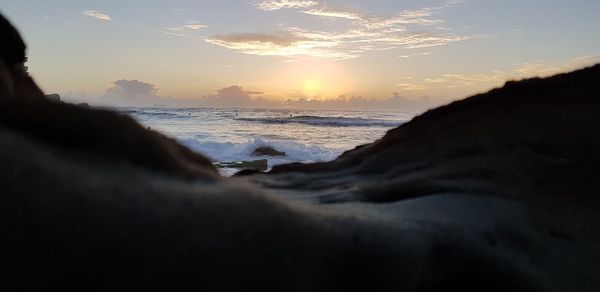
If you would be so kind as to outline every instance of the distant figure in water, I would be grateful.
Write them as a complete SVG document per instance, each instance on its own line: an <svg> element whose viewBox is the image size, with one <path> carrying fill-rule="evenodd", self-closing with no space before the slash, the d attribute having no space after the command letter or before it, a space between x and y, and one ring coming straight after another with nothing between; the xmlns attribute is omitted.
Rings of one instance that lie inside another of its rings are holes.
<svg viewBox="0 0 600 292"><path fill-rule="evenodd" d="M290 117L292 117L292 114L290 114Z"/></svg>
<svg viewBox="0 0 600 292"><path fill-rule="evenodd" d="M191 113L187 114L190 115L191 115Z"/></svg>
<svg viewBox="0 0 600 292"><path fill-rule="evenodd" d="M149 126L148 125L147 130L151 130L151 127Z"/></svg>

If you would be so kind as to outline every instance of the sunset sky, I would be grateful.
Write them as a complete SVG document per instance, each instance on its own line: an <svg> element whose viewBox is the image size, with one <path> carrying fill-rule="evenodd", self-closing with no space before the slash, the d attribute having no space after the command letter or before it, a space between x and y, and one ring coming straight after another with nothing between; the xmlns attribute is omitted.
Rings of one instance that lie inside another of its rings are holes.
<svg viewBox="0 0 600 292"><path fill-rule="evenodd" d="M75 99L96 100L114 93L125 94L133 87L157 98L194 99L218 95L229 90L241 95L268 100L305 99L336 99L340 96L381 100L400 95L411 100L447 101L502 85L505 80L550 74L600 62L600 0L555 1L475 0L380 0L328 1L309 0L177 1L64 1L0 0L0 11L16 25L29 45L29 71L46 92L56 92Z"/></svg>

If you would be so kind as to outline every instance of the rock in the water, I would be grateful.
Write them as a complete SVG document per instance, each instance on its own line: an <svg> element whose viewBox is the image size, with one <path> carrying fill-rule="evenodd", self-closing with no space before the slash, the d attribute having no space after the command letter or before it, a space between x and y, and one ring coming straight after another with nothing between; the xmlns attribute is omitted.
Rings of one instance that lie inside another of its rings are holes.
<svg viewBox="0 0 600 292"><path fill-rule="evenodd" d="M264 147L259 147L251 154L254 156L284 156L287 154L284 152L278 151L271 147L263 146Z"/></svg>
<svg viewBox="0 0 600 292"><path fill-rule="evenodd" d="M49 94L45 95L46 98L51 101L56 102L60 102L61 100L60 95L55 93L53 94Z"/></svg>
<svg viewBox="0 0 600 292"><path fill-rule="evenodd" d="M249 170L266 171L268 168L268 161L265 159L262 159L258 160L243 161L231 162L221 162L215 163L215 166L219 168L233 168L243 170Z"/></svg>

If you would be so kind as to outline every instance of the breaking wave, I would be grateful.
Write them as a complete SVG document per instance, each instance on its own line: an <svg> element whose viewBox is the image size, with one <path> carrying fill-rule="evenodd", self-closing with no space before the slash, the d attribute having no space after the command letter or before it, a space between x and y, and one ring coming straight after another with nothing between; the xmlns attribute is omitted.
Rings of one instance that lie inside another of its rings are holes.
<svg viewBox="0 0 600 292"><path fill-rule="evenodd" d="M307 115L300 115L302 116L279 117L253 118L237 118L235 120L271 124L281 124L294 123L305 124L315 126L332 126L363 127L371 127L375 126L386 127L395 127L401 125L404 121L400 121L377 119L341 117L327 117Z"/></svg>
<svg viewBox="0 0 600 292"><path fill-rule="evenodd" d="M180 140L181 142L195 151L199 152L209 157L214 161L223 162L244 161L260 159L267 159L269 168L275 165L299 161L308 162L330 161L338 157L341 153L341 151L329 149L324 147L314 145L310 146L294 141L270 140L259 138L255 138L243 143L202 141L194 139L188 139ZM269 147L286 154L282 157L256 156L251 155L258 147Z"/></svg>

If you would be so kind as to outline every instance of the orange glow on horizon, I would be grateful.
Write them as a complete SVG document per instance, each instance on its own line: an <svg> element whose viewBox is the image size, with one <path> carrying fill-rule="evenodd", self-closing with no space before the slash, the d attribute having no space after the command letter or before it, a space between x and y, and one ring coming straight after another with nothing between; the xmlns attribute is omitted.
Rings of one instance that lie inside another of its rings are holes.
<svg viewBox="0 0 600 292"><path fill-rule="evenodd" d="M344 70L342 63L338 62L323 60L305 60L297 62L289 63L284 63L271 79L266 86L280 92L272 92L276 95L291 98L300 97L315 98L333 98L352 90L354 86L353 77Z"/></svg>
<svg viewBox="0 0 600 292"><path fill-rule="evenodd" d="M303 82L303 88L305 92L308 96L313 96L319 93L320 88L321 90L320 84L319 82L314 80L315 79L308 79Z"/></svg>

